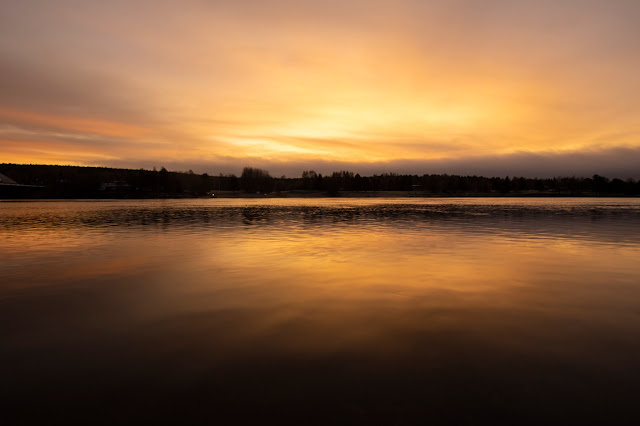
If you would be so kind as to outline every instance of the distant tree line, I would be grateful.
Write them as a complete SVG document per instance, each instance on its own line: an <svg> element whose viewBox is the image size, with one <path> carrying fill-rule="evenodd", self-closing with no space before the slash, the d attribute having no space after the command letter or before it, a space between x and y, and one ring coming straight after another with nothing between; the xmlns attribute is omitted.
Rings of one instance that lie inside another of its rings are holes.
<svg viewBox="0 0 640 426"><path fill-rule="evenodd" d="M212 178L206 174L196 174L191 171L185 172L171 172L163 167L159 170L139 170L93 167L60 166L50 165L26 165L0 164L0 172L8 176L14 176L14 180L20 184L44 186L39 190L29 190L24 193L41 198L149 198L204 195L213 188Z"/></svg>
<svg viewBox="0 0 640 426"><path fill-rule="evenodd" d="M42 187L23 191L24 197L43 198L145 198L209 196L217 192L232 192L250 194L260 194L290 192L317 192L334 197L345 192L399 191L420 196L439 195L449 196L500 195L578 195L592 196L613 195L635 196L640 195L640 183L633 179L610 179L602 176L545 178L464 176L441 174L412 175L391 173L369 176L365 176L349 171L339 171L325 176L312 170L304 171L300 178L274 177L266 170L246 166L239 177L233 174L210 175L188 172L172 172L163 167L159 170L140 170L93 167L0 164L0 172L22 185L36 185ZM16 196L15 190L10 197Z"/></svg>
<svg viewBox="0 0 640 426"><path fill-rule="evenodd" d="M313 171L303 171L301 179L288 179L281 187L285 186L290 190L312 190L325 192L329 195L336 195L343 191L351 192L374 191L401 191L413 193L417 195L480 195L489 194L498 195L502 194L575 195L640 195L640 182L630 178L623 181L617 178L611 179L596 174L590 178L576 177L557 177L553 178L497 177L467 176L440 174L411 175L391 173L369 176L364 176L348 171L335 172L330 175L324 176Z"/></svg>
<svg viewBox="0 0 640 426"><path fill-rule="evenodd" d="M522 194L545 193L554 193L572 195L640 195L640 183L631 178L624 181L618 178L610 179L596 174L590 178L574 177L537 178L513 177L497 177L467 176L439 174L410 175L391 173L369 176L361 176L348 171L334 172L331 176L323 177L312 171L303 173L302 186L306 188L311 187L317 190L325 190L329 192L343 191L404 191L422 194L463 195L488 194L502 194L515 193Z"/></svg>

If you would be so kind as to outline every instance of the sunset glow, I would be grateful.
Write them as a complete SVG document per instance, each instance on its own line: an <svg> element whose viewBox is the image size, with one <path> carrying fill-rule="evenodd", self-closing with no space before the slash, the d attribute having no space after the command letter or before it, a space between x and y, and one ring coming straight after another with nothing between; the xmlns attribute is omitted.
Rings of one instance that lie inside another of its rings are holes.
<svg viewBox="0 0 640 426"><path fill-rule="evenodd" d="M475 173L507 173L506 163L527 175L526 161L558 165L540 174L596 173L605 161L609 172L631 178L629 165L640 162L640 83L637 72L640 61L640 4L630 1L417 1L221 1L85 2L71 1L2 1L0 9L0 162L93 165L139 168L165 165L171 169L237 173L243 165L256 165L293 176L311 167L324 173L343 166L373 172L389 171Z"/></svg>

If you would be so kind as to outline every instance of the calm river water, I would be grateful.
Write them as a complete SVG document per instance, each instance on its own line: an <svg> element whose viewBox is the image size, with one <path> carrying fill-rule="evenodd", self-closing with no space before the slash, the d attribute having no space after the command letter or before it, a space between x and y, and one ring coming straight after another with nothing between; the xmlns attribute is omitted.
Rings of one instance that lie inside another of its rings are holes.
<svg viewBox="0 0 640 426"><path fill-rule="evenodd" d="M542 424L559 423L638 424L640 391L640 199L299 199L0 202L0 423L115 424L166 421L175 424L425 424L427 420L453 424Z"/></svg>

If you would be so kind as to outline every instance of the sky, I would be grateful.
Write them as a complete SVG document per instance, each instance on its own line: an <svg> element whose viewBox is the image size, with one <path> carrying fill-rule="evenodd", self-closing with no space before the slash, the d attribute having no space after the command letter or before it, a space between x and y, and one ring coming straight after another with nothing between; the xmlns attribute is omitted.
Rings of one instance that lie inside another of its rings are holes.
<svg viewBox="0 0 640 426"><path fill-rule="evenodd" d="M244 166L263 167L274 175L299 176L304 169L325 173L345 169L367 175L383 172L473 174L492 176L581 176L640 177L640 2L633 0L329 0L317 1L295 0L152 0L123 1L57 0L0 0L0 163L27 163L191 170L198 173L239 173Z"/></svg>

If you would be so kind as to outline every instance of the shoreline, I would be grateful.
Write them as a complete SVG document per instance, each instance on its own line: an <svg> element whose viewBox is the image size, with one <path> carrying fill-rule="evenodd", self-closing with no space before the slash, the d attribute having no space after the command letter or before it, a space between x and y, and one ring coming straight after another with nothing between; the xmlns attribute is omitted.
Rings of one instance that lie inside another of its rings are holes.
<svg viewBox="0 0 640 426"><path fill-rule="evenodd" d="M556 193L477 193L455 194L431 193L427 194L413 193L408 193L404 191L386 191L366 192L344 191L334 195L329 195L321 191L311 191L307 192L297 191L263 194L249 194L237 191L222 191L215 193L215 197L207 196L173 196L169 195L145 196L139 197L113 194L113 196L101 197L68 197L54 198L50 197L36 198L27 197L21 198L0 198L0 202L25 201L58 201L103 200L107 201L112 200L192 200L197 199L201 200L208 199L330 199L387 198L410 199L439 198L639 198L639 195L611 194L578 194Z"/></svg>

